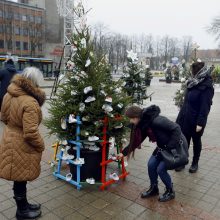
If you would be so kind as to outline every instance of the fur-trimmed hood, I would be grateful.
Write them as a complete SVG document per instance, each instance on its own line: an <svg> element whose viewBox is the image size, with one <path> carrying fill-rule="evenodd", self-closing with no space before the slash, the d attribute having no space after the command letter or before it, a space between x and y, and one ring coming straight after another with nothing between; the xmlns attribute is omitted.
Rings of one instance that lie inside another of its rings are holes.
<svg viewBox="0 0 220 220"><path fill-rule="evenodd" d="M46 99L46 97L45 92L40 89L40 88L35 86L30 80L26 78L21 75L15 75L12 80L10 85L8 88L8 93L13 96L16 97L24 95L29 95L36 99L38 102L41 107L44 103Z"/></svg>

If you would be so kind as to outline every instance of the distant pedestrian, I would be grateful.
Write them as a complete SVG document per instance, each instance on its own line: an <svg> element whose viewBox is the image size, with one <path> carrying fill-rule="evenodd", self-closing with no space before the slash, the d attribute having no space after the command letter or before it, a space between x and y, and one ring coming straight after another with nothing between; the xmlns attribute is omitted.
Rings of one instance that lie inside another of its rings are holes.
<svg viewBox="0 0 220 220"><path fill-rule="evenodd" d="M4 69L2 70L0 70L0 84L1 82L0 87L0 108L1 108L2 103L4 95L6 94L8 86L9 86L11 80L16 73L16 69L14 63L15 62L11 59L9 59L5 62Z"/></svg>
<svg viewBox="0 0 220 220"><path fill-rule="evenodd" d="M179 113L177 118L177 122L180 126L187 140L189 147L192 138L193 144L193 158L191 166L189 170L190 173L195 173L198 169L198 164L200 157L202 146L201 138L204 132L206 125L209 112L212 104L212 100L214 95L214 91L213 82L211 76L211 70L206 67L204 62L196 62L192 64L192 78L188 80L187 85L187 91L184 99L184 103ZM181 171L185 166L176 169L176 171Z"/></svg>
<svg viewBox="0 0 220 220"><path fill-rule="evenodd" d="M39 132L39 124L41 123L42 117L41 107L45 100L45 94L39 87L39 82L43 77L42 73L36 67L27 67L21 75L15 75L8 88L8 92L4 97L1 110L1 119L6 125L4 129L3 136L0 146L0 178L2 178L10 181L14 181L13 189L14 193L14 198L17 205L17 209L16 216L20 219L34 219L41 215L40 206L39 204L30 204L27 200L26 191L27 191L26 187L27 181L35 180L40 174L40 165L43 149L44 151L44 142Z"/></svg>
<svg viewBox="0 0 220 220"><path fill-rule="evenodd" d="M160 107L153 105L145 109L142 109L137 106L132 106L126 110L126 117L130 118L130 122L133 124L131 134L130 142L128 146L122 152L119 157L125 156L129 156L130 154L135 152L136 148L140 148L141 143L148 137L151 142L155 142L157 146L153 153L148 162L148 173L150 180L151 185L147 191L142 193L141 198L149 198L155 196L159 194L158 181L158 174L166 187L166 191L163 195L159 197L159 202L165 202L171 200L175 198L175 193L173 188L173 184L170 176L168 172L168 166L175 166L175 153L179 149L183 147L186 149L185 160L184 164L188 163L188 148L186 140L184 136L181 132L180 126L165 117L160 115ZM168 164L163 155L164 152L170 152L173 151L174 153L171 158L172 164ZM182 160L178 162L183 163Z"/></svg>

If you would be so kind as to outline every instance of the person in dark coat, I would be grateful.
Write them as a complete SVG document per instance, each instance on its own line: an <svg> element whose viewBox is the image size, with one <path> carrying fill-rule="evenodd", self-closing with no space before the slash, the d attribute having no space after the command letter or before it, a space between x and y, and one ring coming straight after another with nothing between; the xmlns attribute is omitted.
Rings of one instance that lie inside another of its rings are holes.
<svg viewBox="0 0 220 220"><path fill-rule="evenodd" d="M211 70L206 67L204 62L195 62L192 66L192 72L193 78L189 79L187 83L187 90L184 99L184 103L178 115L176 122L180 125L181 129L187 140L189 147L192 138L193 144L193 157L192 164L189 170L190 173L195 173L198 169L198 164L200 157L202 146L201 138L204 132L206 125L209 112L211 107L214 94L213 82L211 76ZM180 171L185 168L181 166L178 170L177 168L176 171Z"/></svg>
<svg viewBox="0 0 220 220"><path fill-rule="evenodd" d="M16 73L17 72L13 61L12 59L8 59L5 63L5 68L2 70L0 70L0 80L1 84L0 87L0 110L1 108L1 107L4 95L7 93L7 89L9 85L11 80Z"/></svg>
<svg viewBox="0 0 220 220"><path fill-rule="evenodd" d="M170 176L167 171L167 169L160 152L165 149L171 149L176 148L176 146L180 145L181 139L187 146L187 142L181 131L179 125L171 121L165 117L160 115L160 109L157 105L153 105L145 109L142 109L137 106L133 106L127 109L126 114L132 124L132 129L131 133L130 142L128 146L123 150L119 157L125 156L129 157L131 153L134 155L135 150L140 147L145 138L148 137L151 142L156 142L157 146L153 153L148 162L148 173L150 180L151 184L149 190L142 193L141 198L148 198L159 194L158 183L158 174L166 187L166 190L164 194L158 198L160 202L165 202L175 198L175 193L173 189L173 184Z"/></svg>

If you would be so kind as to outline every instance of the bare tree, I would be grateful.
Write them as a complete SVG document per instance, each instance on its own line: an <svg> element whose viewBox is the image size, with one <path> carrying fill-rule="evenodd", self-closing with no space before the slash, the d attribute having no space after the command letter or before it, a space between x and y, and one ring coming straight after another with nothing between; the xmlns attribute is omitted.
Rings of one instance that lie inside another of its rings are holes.
<svg viewBox="0 0 220 220"><path fill-rule="evenodd" d="M214 19L213 20L211 24L207 29L207 31L215 36L217 41L220 41L220 16L219 16Z"/></svg>

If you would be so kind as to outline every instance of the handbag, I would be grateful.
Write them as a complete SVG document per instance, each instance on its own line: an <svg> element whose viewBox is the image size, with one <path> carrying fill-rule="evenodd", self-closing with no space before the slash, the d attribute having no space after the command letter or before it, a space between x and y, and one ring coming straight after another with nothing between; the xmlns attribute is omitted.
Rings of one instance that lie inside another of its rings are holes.
<svg viewBox="0 0 220 220"><path fill-rule="evenodd" d="M159 152L160 152L167 169L168 170L172 170L182 166L185 166L189 161L188 157L189 157L188 149L188 145L185 139L186 138L182 138L179 142L179 143L176 147L171 149L165 147L165 149L161 149L160 147Z"/></svg>

